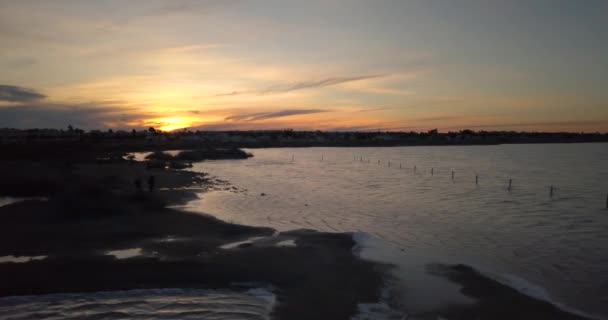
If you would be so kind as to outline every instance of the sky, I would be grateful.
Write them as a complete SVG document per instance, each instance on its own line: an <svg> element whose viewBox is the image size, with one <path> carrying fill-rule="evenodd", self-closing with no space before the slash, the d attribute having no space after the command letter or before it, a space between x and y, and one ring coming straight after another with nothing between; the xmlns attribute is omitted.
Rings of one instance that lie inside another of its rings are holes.
<svg viewBox="0 0 608 320"><path fill-rule="evenodd" d="M275 129L360 131L491 130L608 132L608 0L453 0L374 0L256 0L97 0L0 0L0 128L65 128L69 125L85 129L125 129L154 127L160 129L244 130Z"/></svg>

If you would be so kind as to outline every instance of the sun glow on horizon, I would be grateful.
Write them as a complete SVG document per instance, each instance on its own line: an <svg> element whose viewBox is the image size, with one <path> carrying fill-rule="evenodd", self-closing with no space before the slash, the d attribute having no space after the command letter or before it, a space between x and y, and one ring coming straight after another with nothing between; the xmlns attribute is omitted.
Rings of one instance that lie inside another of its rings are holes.
<svg viewBox="0 0 608 320"><path fill-rule="evenodd" d="M463 2L391 1L379 5L370 1L200 1L178 0L123 1L34 1L0 0L0 43L4 44L0 57L0 128L64 128L70 125L85 129L139 130L152 127L161 131L190 130L247 130L410 131L478 129L486 130L608 132L608 95L605 90L608 41L602 41L608 33L604 16L608 9L608 1L592 1L573 10L572 1L558 0L533 2L468 0ZM544 2L552 2L549 12ZM345 15L351 19L334 19Z"/></svg>
<svg viewBox="0 0 608 320"><path fill-rule="evenodd" d="M154 119L147 122L156 124L157 129L164 131L172 131L185 128L191 127L193 123L193 119L188 118L174 117L169 118L164 118ZM152 125L154 127L156 126Z"/></svg>

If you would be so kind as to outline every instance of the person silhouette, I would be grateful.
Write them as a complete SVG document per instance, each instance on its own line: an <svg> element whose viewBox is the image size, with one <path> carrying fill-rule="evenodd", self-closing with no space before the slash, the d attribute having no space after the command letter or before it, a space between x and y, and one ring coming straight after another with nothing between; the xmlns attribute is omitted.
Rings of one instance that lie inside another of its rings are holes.
<svg viewBox="0 0 608 320"><path fill-rule="evenodd" d="M136 193L140 193L142 189L142 183L140 178L136 178L134 182Z"/></svg>
<svg viewBox="0 0 608 320"><path fill-rule="evenodd" d="M149 177L148 182L149 192L153 192L154 188L155 180L155 175L154 177L153 175Z"/></svg>

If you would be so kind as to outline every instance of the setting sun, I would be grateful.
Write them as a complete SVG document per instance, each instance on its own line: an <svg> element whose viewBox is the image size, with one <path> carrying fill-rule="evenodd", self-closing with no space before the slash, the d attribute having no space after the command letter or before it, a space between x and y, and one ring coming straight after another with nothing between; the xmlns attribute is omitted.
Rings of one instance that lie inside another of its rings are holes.
<svg viewBox="0 0 608 320"><path fill-rule="evenodd" d="M193 124L192 123L191 119L181 118L159 118L161 119L156 119L149 121L154 123L159 127L156 129L159 129L163 131L172 131L178 129L186 128L191 126Z"/></svg>
<svg viewBox="0 0 608 320"><path fill-rule="evenodd" d="M0 295L0 319L147 318L251 318L271 320L316 319L503 319L608 320L608 18L608 0L432 0L267 0L263 1L221 0L0 0Z"/></svg>

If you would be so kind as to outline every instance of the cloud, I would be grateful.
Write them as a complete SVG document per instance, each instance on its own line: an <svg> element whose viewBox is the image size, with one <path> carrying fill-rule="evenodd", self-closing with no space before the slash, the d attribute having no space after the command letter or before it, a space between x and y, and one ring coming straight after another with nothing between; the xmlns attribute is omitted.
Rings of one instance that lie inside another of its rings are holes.
<svg viewBox="0 0 608 320"><path fill-rule="evenodd" d="M368 75L345 77L331 77L313 81L304 81L286 84L275 85L263 90L255 90L235 91L224 93L216 94L215 97L230 96L249 94L256 94L260 95L269 94L285 93L293 91L308 89L327 87L345 83L378 78L385 77L388 75L382 74L372 74Z"/></svg>
<svg viewBox="0 0 608 320"><path fill-rule="evenodd" d="M148 115L137 112L135 109L128 109L115 107L101 106L93 103L89 104L67 104L45 103L25 103L20 105L0 108L0 127L21 128L65 128L69 125L85 129L95 129L109 127L129 128L140 119Z"/></svg>
<svg viewBox="0 0 608 320"><path fill-rule="evenodd" d="M10 85L0 85L0 101L11 102L26 102L38 100L45 98L46 96L42 94L31 89Z"/></svg>
<svg viewBox="0 0 608 320"><path fill-rule="evenodd" d="M245 94L252 93L256 93L252 91L231 91L233 92L223 93L213 95L217 97L228 96L233 96Z"/></svg>
<svg viewBox="0 0 608 320"><path fill-rule="evenodd" d="M532 122L510 123L488 124L476 125L460 126L457 128L464 127L473 129L496 128L507 128L530 127L534 127L538 128L543 127L566 127L570 126L585 127L593 126L604 127L604 132L608 127L608 120L580 120L578 121L565 121L543 122ZM456 128L455 126L450 128Z"/></svg>
<svg viewBox="0 0 608 320"><path fill-rule="evenodd" d="M383 77L386 75L376 74L374 75L369 75L350 77L332 77L316 81L311 81L301 82L289 85L285 87L270 88L263 93L284 92L288 92L298 90L331 86L339 84L344 83L363 80Z"/></svg>
<svg viewBox="0 0 608 320"><path fill-rule="evenodd" d="M311 114L318 113L328 112L330 110L312 109L294 109L292 110L284 110L273 112L264 112L230 116L225 118L226 121L253 121L270 119L275 118L279 118L297 115Z"/></svg>
<svg viewBox="0 0 608 320"><path fill-rule="evenodd" d="M355 112L361 113L368 112L374 112L379 111L390 110L394 108L384 107L375 107L373 108L362 108L352 111Z"/></svg>
<svg viewBox="0 0 608 320"><path fill-rule="evenodd" d="M233 0L207 0L203 1L199 0L166 0L164 5L153 9L147 13L148 15L155 16L159 16L177 14L208 14L227 6L228 5L233 5L239 1Z"/></svg>

